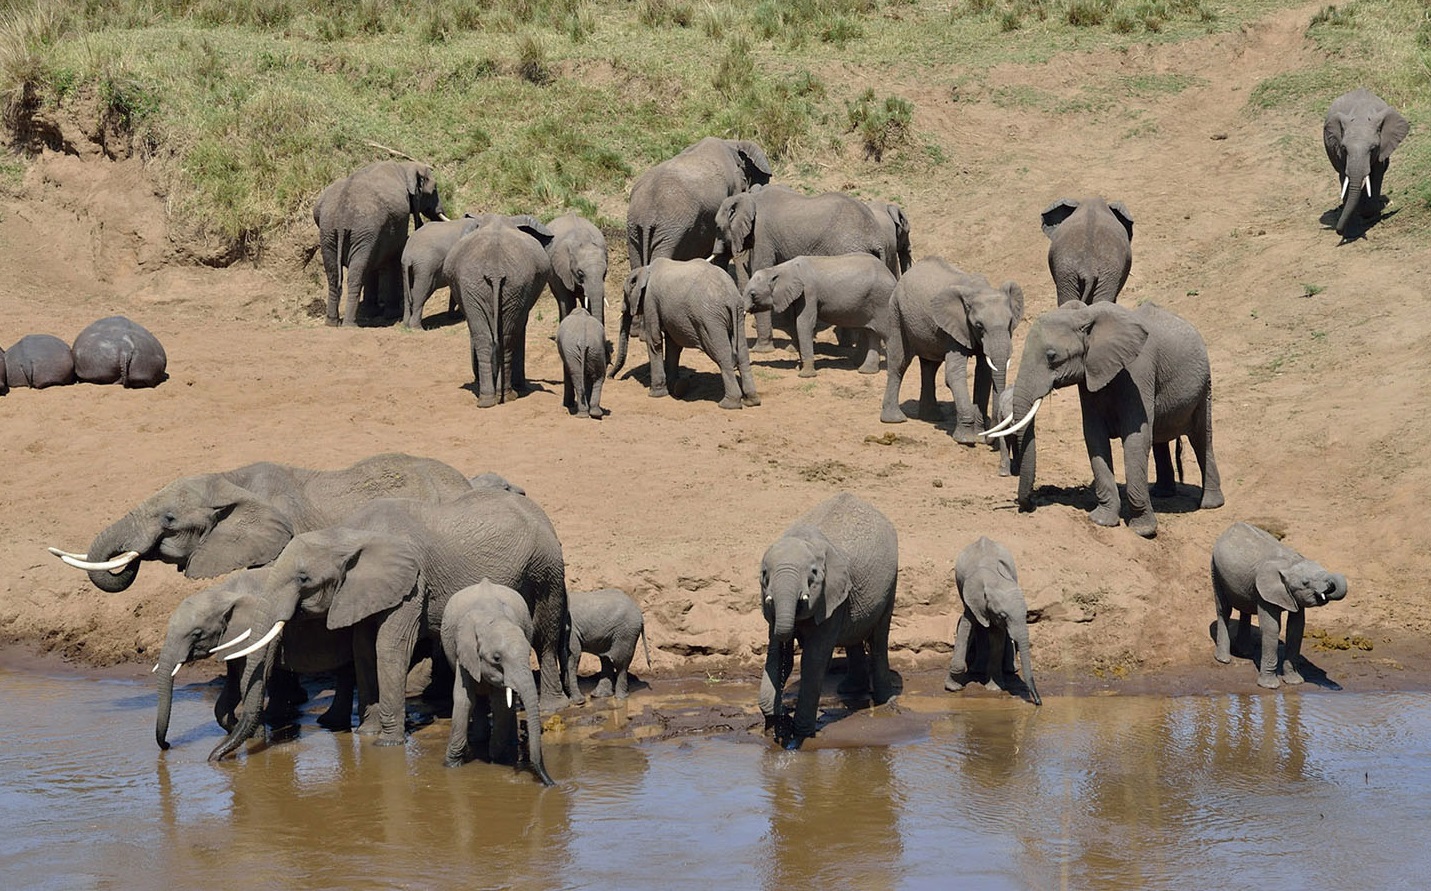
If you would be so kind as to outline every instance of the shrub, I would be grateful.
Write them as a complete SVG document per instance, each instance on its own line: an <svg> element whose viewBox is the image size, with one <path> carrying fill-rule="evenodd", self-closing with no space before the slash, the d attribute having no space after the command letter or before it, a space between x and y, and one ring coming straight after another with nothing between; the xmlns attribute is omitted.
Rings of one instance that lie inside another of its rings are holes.
<svg viewBox="0 0 1431 891"><path fill-rule="evenodd" d="M889 150L903 145L908 141L912 123L913 103L893 95L879 102L872 88L866 90L854 103L847 103L848 130L859 133L865 158L880 161Z"/></svg>

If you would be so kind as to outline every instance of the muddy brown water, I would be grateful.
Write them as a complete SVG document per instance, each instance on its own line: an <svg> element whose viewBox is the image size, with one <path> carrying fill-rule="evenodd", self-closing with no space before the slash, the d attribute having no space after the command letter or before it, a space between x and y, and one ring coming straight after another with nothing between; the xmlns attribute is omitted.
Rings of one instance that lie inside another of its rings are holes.
<svg viewBox="0 0 1431 891"><path fill-rule="evenodd" d="M154 691L149 684L0 670L0 826L0 871L10 889L189 888L228 882L253 889L806 887L907 888L1421 888L1431 874L1425 827L1431 817L1431 694L1300 691L1265 695L1047 697L1042 709L1003 696L905 696L900 711L857 711L823 728L817 744L799 752L780 751L749 730L754 690L734 683L634 696L626 711L591 705L567 711L545 746L553 789L510 767L477 763L450 769L442 765L446 720L416 729L404 747L378 748L351 734L330 734L312 723L327 697L315 696L295 731L214 765L205 757L222 735L211 719L214 686L197 682L178 689L169 752L160 754L153 741ZM700 722L725 732L688 733Z"/></svg>

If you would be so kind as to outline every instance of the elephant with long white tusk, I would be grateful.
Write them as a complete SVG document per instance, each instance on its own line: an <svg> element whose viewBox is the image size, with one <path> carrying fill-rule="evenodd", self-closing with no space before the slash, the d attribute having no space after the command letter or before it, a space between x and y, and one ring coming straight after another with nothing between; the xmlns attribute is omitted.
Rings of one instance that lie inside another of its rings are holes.
<svg viewBox="0 0 1431 891"><path fill-rule="evenodd" d="M1361 218L1372 219L1379 215L1382 208L1382 183L1392 153L1409 132L1409 125L1406 119L1379 97L1363 88L1341 95L1331 103L1323 128L1324 148L1341 181L1341 207L1335 227L1338 234L1345 236L1351 220L1360 211ZM1364 192L1366 197L1365 205L1360 200Z"/></svg>

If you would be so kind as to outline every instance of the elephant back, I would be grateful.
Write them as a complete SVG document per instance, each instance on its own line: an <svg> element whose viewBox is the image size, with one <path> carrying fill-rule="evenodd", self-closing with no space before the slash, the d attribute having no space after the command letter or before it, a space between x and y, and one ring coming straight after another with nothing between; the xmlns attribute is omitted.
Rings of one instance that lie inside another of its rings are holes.
<svg viewBox="0 0 1431 891"><path fill-rule="evenodd" d="M75 383L74 360L69 344L55 336L46 334L31 334L23 337L3 353L8 386L26 386L37 389Z"/></svg>
<svg viewBox="0 0 1431 891"><path fill-rule="evenodd" d="M380 161L366 166L335 182L322 193L316 215L321 228L332 229L374 230L388 227L395 220L400 220L405 231L410 207L406 176L398 162Z"/></svg>
<svg viewBox="0 0 1431 891"><path fill-rule="evenodd" d="M153 387L164 380L168 358L159 339L142 326L123 316L113 316L98 320L87 327L76 337L72 349L76 377L81 381L99 384L120 383L126 387Z"/></svg>
<svg viewBox="0 0 1431 891"><path fill-rule="evenodd" d="M895 587L898 567L897 533L891 521L874 505L849 493L840 493L814 507L795 522L791 527L811 526L843 552L848 560L852 588L850 596L851 621L857 624L873 621L886 607Z"/></svg>

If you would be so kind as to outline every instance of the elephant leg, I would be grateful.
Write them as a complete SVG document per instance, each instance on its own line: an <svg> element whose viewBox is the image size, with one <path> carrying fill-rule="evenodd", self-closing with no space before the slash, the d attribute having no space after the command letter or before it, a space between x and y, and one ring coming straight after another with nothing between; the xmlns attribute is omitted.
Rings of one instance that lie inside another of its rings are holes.
<svg viewBox="0 0 1431 891"><path fill-rule="evenodd" d="M886 703L894 697L893 681L888 654L890 629L892 620L894 595L892 591L888 599L889 605L884 614L877 622L868 642L868 659L872 700L876 705Z"/></svg>
<svg viewBox="0 0 1431 891"><path fill-rule="evenodd" d="M624 653L611 659L612 664L615 674L613 695L618 700L623 700L629 697L629 665L634 655L634 641L633 639L630 655Z"/></svg>
<svg viewBox="0 0 1431 891"><path fill-rule="evenodd" d="M1099 506L1090 513L1090 517L1097 525L1113 527L1120 523L1120 501L1115 477L1112 468L1111 440L1101 424L1093 416L1092 406L1084 405L1083 410L1083 432L1092 470L1094 490Z"/></svg>
<svg viewBox="0 0 1431 891"><path fill-rule="evenodd" d="M230 732L237 723L236 710L242 698L241 685L245 659L241 658L225 662L226 671L224 685L215 703L214 710L215 720L225 732Z"/></svg>
<svg viewBox="0 0 1431 891"><path fill-rule="evenodd" d="M961 690L968 681L969 669L968 662L970 638L972 626L967 613L960 615L956 625L953 653L944 686L947 691L954 692Z"/></svg>
<svg viewBox="0 0 1431 891"><path fill-rule="evenodd" d="M679 359L684 348L672 342L668 341L665 348L663 362L667 386L671 394L676 398L681 398L685 395L687 388L680 379L679 368Z"/></svg>
<svg viewBox="0 0 1431 891"><path fill-rule="evenodd" d="M375 646L377 657L379 735L376 744L380 746L400 746L405 740L405 703L406 681L418 632L415 609L405 613L401 607L383 620L377 630Z"/></svg>
<svg viewBox="0 0 1431 891"><path fill-rule="evenodd" d="M525 392L529 390L529 383L525 371L525 354L526 338L530 306L525 311L518 307L515 311L519 313L518 323L514 336L515 340L507 351L510 357L509 389L518 392Z"/></svg>
<svg viewBox="0 0 1431 891"><path fill-rule="evenodd" d="M817 318L816 308L812 299L806 297L804 309L795 317L794 324L800 367L798 376L804 378L815 377L817 373L814 364L814 341Z"/></svg>
<svg viewBox="0 0 1431 891"><path fill-rule="evenodd" d="M334 694L330 707L316 720L320 726L333 731L349 730L352 726L353 702L356 681L354 668L351 664L334 670Z"/></svg>
<svg viewBox="0 0 1431 891"><path fill-rule="evenodd" d="M509 706L504 691L494 690L489 695L492 718L492 728L488 747L489 757L492 763L516 763L519 759L519 742L515 706Z"/></svg>
<svg viewBox="0 0 1431 891"><path fill-rule="evenodd" d="M1270 606L1259 599L1258 604L1258 621L1261 634L1262 649L1260 659L1258 685L1273 690L1279 686L1278 671L1281 663L1278 652L1278 641L1280 630L1280 608Z"/></svg>
<svg viewBox="0 0 1431 891"><path fill-rule="evenodd" d="M988 678L985 684L986 689L992 691L997 690L1004 691L1008 690L1008 678L1004 669L1005 653L1007 646L1007 634L995 625L991 625L984 637L988 644L986 657L988 668Z"/></svg>
<svg viewBox="0 0 1431 891"><path fill-rule="evenodd" d="M1151 433L1150 425L1144 425L1143 429L1126 437L1123 442L1127 497L1129 508L1129 527L1141 537L1150 538L1156 534L1157 524L1156 515L1152 508L1148 488L1148 461Z"/></svg>
<svg viewBox="0 0 1431 891"><path fill-rule="evenodd" d="M994 388L993 374L989 367L986 359L983 355L975 354L974 361L972 404L975 421L980 430L987 430L994 422L994 416L997 406L991 399Z"/></svg>
<svg viewBox="0 0 1431 891"><path fill-rule="evenodd" d="M733 354L733 344L731 340L713 337L703 345L703 349L717 365L721 376L724 394L718 405L723 409L741 409L743 404L741 384L736 365L736 358Z"/></svg>
<svg viewBox="0 0 1431 891"><path fill-rule="evenodd" d="M649 357L650 391L649 395L653 398L665 397L669 395L667 376L667 365L665 359L665 351L662 341L647 337L647 346Z"/></svg>
<svg viewBox="0 0 1431 891"><path fill-rule="evenodd" d="M846 674L837 686L837 692L846 696L857 696L867 694L870 689L870 671L864 642L859 642L845 647L847 667Z"/></svg>
<svg viewBox="0 0 1431 891"><path fill-rule="evenodd" d="M400 262L395 261L387 263L379 270L377 291L380 315L385 321L396 321L402 319L403 303L402 272Z"/></svg>
<svg viewBox="0 0 1431 891"><path fill-rule="evenodd" d="M756 353L766 353L774 351L773 336L772 313L768 310L753 312L756 331L756 343L750 347L750 351Z"/></svg>
<svg viewBox="0 0 1431 891"><path fill-rule="evenodd" d="M940 416L936 394L935 383L939 360L919 356L921 376L918 416L923 421L936 422L940 420Z"/></svg>
<svg viewBox="0 0 1431 891"><path fill-rule="evenodd" d="M473 703L477 694L475 682L468 670L458 667L458 680L453 689L453 706L449 739L445 755L445 765L451 767L459 766L467 760L469 753L469 736L473 712Z"/></svg>
<svg viewBox="0 0 1431 891"><path fill-rule="evenodd" d="M783 711L783 689L789 673L788 668L782 664L785 647L772 636L768 641L765 664L761 675L758 694L758 705L766 720L766 728L771 730Z"/></svg>
<svg viewBox="0 0 1431 891"><path fill-rule="evenodd" d="M1371 197L1366 201L1362 203L1359 209L1363 218L1370 219L1378 219L1386 203L1382 196L1382 184L1385 173L1389 165L1389 161L1378 161L1371 165L1370 173Z"/></svg>
<svg viewBox="0 0 1431 891"><path fill-rule="evenodd" d="M562 374L563 384L562 406L570 411L581 413L585 408L580 404L585 401L577 397L571 369L564 361Z"/></svg>
<svg viewBox="0 0 1431 891"><path fill-rule="evenodd" d="M325 324L329 326L337 326L340 321L339 311L342 292L343 266L339 251L337 231L324 229L321 238L321 250L328 287L326 306Z"/></svg>
<svg viewBox="0 0 1431 891"><path fill-rule="evenodd" d="M793 718L791 747L798 747L800 740L816 735L818 708L824 678L833 654L834 641L804 641L801 662L801 674L796 706Z"/></svg>
<svg viewBox="0 0 1431 891"><path fill-rule="evenodd" d="M975 445L977 435L982 429L969 393L967 374L968 357L956 350L950 350L944 358L945 381L953 397L955 408L955 425L953 433L954 440L960 444Z"/></svg>
<svg viewBox="0 0 1431 891"><path fill-rule="evenodd" d="M866 328L856 331L857 345L857 356L863 356L862 361L856 372L861 374L870 375L877 374L879 370L879 335L871 329Z"/></svg>
<svg viewBox="0 0 1431 891"><path fill-rule="evenodd" d="M307 701L307 694L295 673L285 669L274 667L269 684L269 696L268 719L275 722L289 722L296 721L299 715L298 706Z"/></svg>
<svg viewBox="0 0 1431 891"><path fill-rule="evenodd" d="M497 404L494 345L490 331L475 321L485 316L479 306L468 307L464 300L464 307L468 319L470 340L472 370L478 394L478 408L490 408Z"/></svg>
<svg viewBox="0 0 1431 891"><path fill-rule="evenodd" d="M741 395L741 401L746 407L760 406L761 401L756 389L755 381L751 367L748 343L739 326L744 324L737 319L737 328L733 338L736 364L740 379Z"/></svg>
<svg viewBox="0 0 1431 891"><path fill-rule="evenodd" d="M886 341L886 390L882 406L880 420L884 423L904 423L907 419L899 404L899 396L903 378L912 358L906 346L902 332L897 326L891 325L892 332Z"/></svg>
<svg viewBox="0 0 1431 891"><path fill-rule="evenodd" d="M599 369L588 383L589 395L587 400L589 416L596 419L602 418L605 413L601 406L601 396L605 378L604 369Z"/></svg>
<svg viewBox="0 0 1431 891"><path fill-rule="evenodd" d="M1286 620L1284 657L1281 674L1284 683L1295 685L1303 683L1304 679L1297 666L1300 659L1300 651L1305 625L1305 612L1297 611L1288 614Z"/></svg>
<svg viewBox="0 0 1431 891"><path fill-rule="evenodd" d="M1214 575L1213 582L1213 591L1215 611L1215 648L1214 657L1216 661L1225 664L1231 662L1230 641L1228 622L1231 612L1221 581Z"/></svg>
<svg viewBox="0 0 1431 891"><path fill-rule="evenodd" d="M1239 610L1237 626L1231 645L1231 654L1239 657L1248 656L1252 653L1252 619L1249 610ZM1229 608L1229 619L1232 611Z"/></svg>
<svg viewBox="0 0 1431 891"><path fill-rule="evenodd" d="M614 693L615 666L608 655L602 654L599 658L600 664L599 681L591 694L592 698L610 698Z"/></svg>
<svg viewBox="0 0 1431 891"><path fill-rule="evenodd" d="M1176 475L1172 455L1172 442L1155 442L1152 446L1152 450L1155 467L1155 482L1150 488L1150 496L1155 497L1172 497L1177 494Z"/></svg>
<svg viewBox="0 0 1431 891"><path fill-rule="evenodd" d="M379 694L376 655L376 626L371 622L364 622L354 627L353 650L353 665L358 696L358 725L356 732L361 735L376 735L380 730L378 707Z"/></svg>
<svg viewBox="0 0 1431 891"><path fill-rule="evenodd" d="M1209 391L1200 410L1194 420L1189 438L1202 475L1202 494L1200 509L1215 509L1224 505L1225 501L1220 485L1220 478L1213 451L1211 413L1211 395Z"/></svg>

